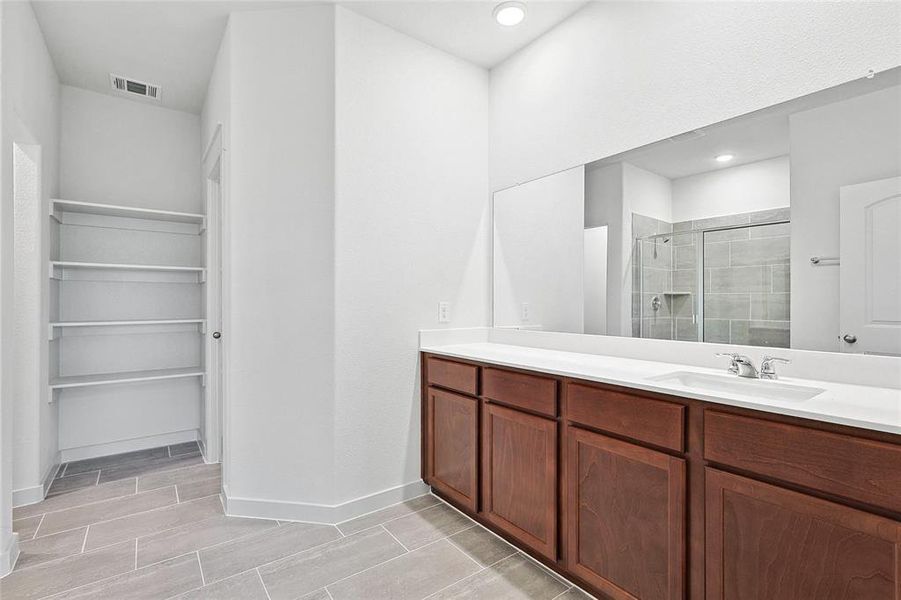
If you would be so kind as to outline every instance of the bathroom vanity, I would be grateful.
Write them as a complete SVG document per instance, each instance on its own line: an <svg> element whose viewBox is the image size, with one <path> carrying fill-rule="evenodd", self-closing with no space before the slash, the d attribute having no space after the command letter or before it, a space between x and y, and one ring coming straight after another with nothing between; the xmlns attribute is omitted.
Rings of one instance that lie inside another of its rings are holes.
<svg viewBox="0 0 901 600"><path fill-rule="evenodd" d="M464 344L422 352L422 476L437 495L599 597L622 599L832 599L901 600L901 423L897 390L816 382L818 387L778 381L741 381L737 376L689 367L673 373L673 365L487 344ZM590 361L606 361L604 370L591 367Z"/></svg>

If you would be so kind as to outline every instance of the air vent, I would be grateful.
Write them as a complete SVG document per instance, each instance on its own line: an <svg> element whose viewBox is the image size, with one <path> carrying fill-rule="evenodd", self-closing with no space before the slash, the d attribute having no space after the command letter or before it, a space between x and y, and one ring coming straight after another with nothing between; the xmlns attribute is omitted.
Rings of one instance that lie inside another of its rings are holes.
<svg viewBox="0 0 901 600"><path fill-rule="evenodd" d="M160 86L128 78L113 74L110 74L110 80L113 89L120 92L137 95L155 100L159 100L160 96Z"/></svg>

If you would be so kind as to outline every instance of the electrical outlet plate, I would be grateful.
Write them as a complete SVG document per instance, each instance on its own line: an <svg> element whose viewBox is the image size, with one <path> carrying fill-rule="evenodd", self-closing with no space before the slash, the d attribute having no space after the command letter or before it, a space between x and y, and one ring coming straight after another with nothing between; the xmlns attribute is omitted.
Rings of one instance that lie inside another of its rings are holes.
<svg viewBox="0 0 901 600"><path fill-rule="evenodd" d="M450 323L450 303L445 301L440 301L438 304L438 323Z"/></svg>
<svg viewBox="0 0 901 600"><path fill-rule="evenodd" d="M528 322L530 319L530 307L529 303L521 303L521 322Z"/></svg>

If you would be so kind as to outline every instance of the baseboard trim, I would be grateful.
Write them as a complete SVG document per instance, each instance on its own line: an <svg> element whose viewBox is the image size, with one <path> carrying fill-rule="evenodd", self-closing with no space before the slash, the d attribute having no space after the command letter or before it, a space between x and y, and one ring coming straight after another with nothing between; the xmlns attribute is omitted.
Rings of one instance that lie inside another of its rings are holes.
<svg viewBox="0 0 901 600"><path fill-rule="evenodd" d="M333 505L310 503L301 503L262 499L234 497L229 495L228 486L223 486L225 511L229 516L271 519L329 524L335 524L429 493L430 489L422 480L416 481L341 503Z"/></svg>
<svg viewBox="0 0 901 600"><path fill-rule="evenodd" d="M60 467L60 463L51 464L43 476L41 485L13 490L12 495L12 503L13 507L17 507L35 503L42 501L46 496L53 481Z"/></svg>
<svg viewBox="0 0 901 600"><path fill-rule="evenodd" d="M6 540L2 540L2 549L0 549L0 577L7 575L12 571L19 556L18 534L10 532Z"/></svg>
<svg viewBox="0 0 901 600"><path fill-rule="evenodd" d="M60 450L60 462L67 462L88 459L163 446L199 440L199 433L197 429L156 435L87 446L63 449Z"/></svg>
<svg viewBox="0 0 901 600"><path fill-rule="evenodd" d="M43 484L35 486L13 490L12 495L12 503L13 507L18 507L36 503L42 501L45 496Z"/></svg>

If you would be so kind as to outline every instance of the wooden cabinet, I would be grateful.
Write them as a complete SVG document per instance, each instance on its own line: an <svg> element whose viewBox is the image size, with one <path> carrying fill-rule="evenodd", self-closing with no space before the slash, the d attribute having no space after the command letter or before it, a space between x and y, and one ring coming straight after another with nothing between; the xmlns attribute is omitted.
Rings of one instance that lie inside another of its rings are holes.
<svg viewBox="0 0 901 600"><path fill-rule="evenodd" d="M556 376L425 355L423 362L423 474L438 494L563 575L570 577L598 596L620 600L901 600L901 436L888 434Z"/></svg>
<svg viewBox="0 0 901 600"><path fill-rule="evenodd" d="M434 388L428 388L428 402L426 408L427 440L426 453L428 482L434 487L469 510L476 511L478 507L479 421L479 400Z"/></svg>
<svg viewBox="0 0 901 600"><path fill-rule="evenodd" d="M557 558L557 421L485 402L483 412L483 482L484 516L492 524L552 560Z"/></svg>
<svg viewBox="0 0 901 600"><path fill-rule="evenodd" d="M685 542L685 460L667 454L570 426L567 430L567 454L568 506L566 510L568 526L567 569L614 599L673 600L684 598Z"/></svg>
<svg viewBox="0 0 901 600"><path fill-rule="evenodd" d="M707 600L794 600L807 598L821 600L901 600L901 523L872 514L758 481L708 468L706 474L706 576Z"/></svg>

